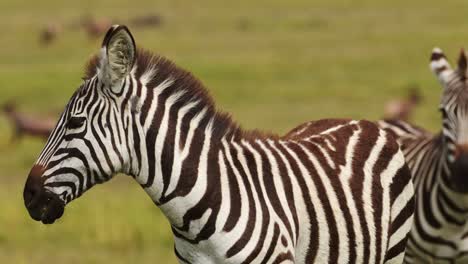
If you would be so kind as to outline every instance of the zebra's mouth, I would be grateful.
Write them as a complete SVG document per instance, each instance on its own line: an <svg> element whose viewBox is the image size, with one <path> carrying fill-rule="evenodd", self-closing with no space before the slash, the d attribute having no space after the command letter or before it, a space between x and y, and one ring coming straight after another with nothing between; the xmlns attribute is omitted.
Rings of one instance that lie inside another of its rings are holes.
<svg viewBox="0 0 468 264"><path fill-rule="evenodd" d="M464 153L464 155L457 159L451 166L451 173L452 173L450 181L451 186L450 186L454 191L465 194L468 193L468 180L467 176L468 170L468 155Z"/></svg>
<svg viewBox="0 0 468 264"><path fill-rule="evenodd" d="M25 205L31 217L36 221L40 221L44 224L52 224L63 215L64 211L65 204L58 196L48 191L45 191L31 199L25 196Z"/></svg>

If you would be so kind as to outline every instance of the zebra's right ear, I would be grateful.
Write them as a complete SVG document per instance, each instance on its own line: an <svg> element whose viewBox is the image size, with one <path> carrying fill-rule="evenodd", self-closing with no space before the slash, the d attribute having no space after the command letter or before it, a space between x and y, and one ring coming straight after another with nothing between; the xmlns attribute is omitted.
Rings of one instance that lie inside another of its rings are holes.
<svg viewBox="0 0 468 264"><path fill-rule="evenodd" d="M430 67L432 71L438 78L442 85L446 85L449 79L449 77L453 72L453 71L450 65L447 60L445 55L441 49L436 47L437 48L434 48L431 54L430 63Z"/></svg>
<svg viewBox="0 0 468 264"><path fill-rule="evenodd" d="M132 35L126 26L118 25L113 25L108 31L105 36L102 44L101 65L101 77L103 81L110 85L113 90L115 89L120 90L123 79L131 72L136 58L136 46Z"/></svg>
<svg viewBox="0 0 468 264"><path fill-rule="evenodd" d="M464 49L462 48L460 51L460 53L458 61L458 65L457 70L461 78L466 79L467 75L467 59L466 54Z"/></svg>

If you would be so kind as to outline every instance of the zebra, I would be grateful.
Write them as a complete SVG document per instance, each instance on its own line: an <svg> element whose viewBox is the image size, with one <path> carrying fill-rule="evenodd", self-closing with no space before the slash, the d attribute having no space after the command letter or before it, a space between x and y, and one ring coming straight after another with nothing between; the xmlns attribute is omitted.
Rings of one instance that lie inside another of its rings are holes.
<svg viewBox="0 0 468 264"><path fill-rule="evenodd" d="M83 83L72 96L27 179L23 193L25 205L32 218L45 224L51 224L63 215L65 206L96 184L107 182L117 173L129 174L140 184L169 221L173 234L175 255L180 263L401 263L414 209L414 193L410 172L395 138L369 121L331 120L316 121L312 126L300 126L284 136L243 129L225 113L217 110L206 89L199 80L164 57L136 48L134 39L126 26L114 25L105 35L100 52L89 61Z"/></svg>
<svg viewBox="0 0 468 264"><path fill-rule="evenodd" d="M405 263L458 263L468 263L468 249L468 182L467 176L468 168L468 126L467 117L468 109L467 58L464 51L461 51L456 71L452 69L441 49L434 48L431 55L430 66L444 88L439 108L442 114L442 131L435 136L421 128L399 120L383 120L378 122L380 127L396 135L400 143L413 176L413 181L415 189L416 207L413 224L407 246Z"/></svg>

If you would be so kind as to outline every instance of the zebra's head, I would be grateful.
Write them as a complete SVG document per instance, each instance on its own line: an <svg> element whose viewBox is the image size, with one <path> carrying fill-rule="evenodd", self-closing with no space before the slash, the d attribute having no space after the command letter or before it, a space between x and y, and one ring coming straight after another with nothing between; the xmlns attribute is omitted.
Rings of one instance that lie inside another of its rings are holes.
<svg viewBox="0 0 468 264"><path fill-rule="evenodd" d="M439 48L435 48L432 52L430 66L444 88L439 108L442 114L443 120L443 128L442 132L446 151L446 157L450 171L452 188L461 192L468 192L468 103L467 58L463 48L459 56L457 68L452 69L447 60L445 55Z"/></svg>
<svg viewBox="0 0 468 264"><path fill-rule="evenodd" d="M69 101L56 126L49 138L36 163L31 170L25 185L24 194L24 200L26 208L33 219L47 223L52 223L63 215L65 204L76 198L96 184L109 180L114 174L128 170L126 162L128 154L124 149L127 144L123 124L133 110L128 107L130 100L122 93L131 81L131 72L135 63L136 53L135 43L128 29L124 26L113 26L107 33L104 39L100 53L98 64L87 77Z"/></svg>

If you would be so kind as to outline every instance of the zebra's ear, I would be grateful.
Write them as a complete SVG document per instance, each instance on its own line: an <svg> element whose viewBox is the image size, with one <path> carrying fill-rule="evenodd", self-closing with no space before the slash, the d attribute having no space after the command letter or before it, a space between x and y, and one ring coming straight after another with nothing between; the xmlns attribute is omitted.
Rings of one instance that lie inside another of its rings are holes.
<svg viewBox="0 0 468 264"><path fill-rule="evenodd" d="M116 88L119 89L123 80L131 71L135 62L136 56L136 46L133 37L127 27L122 25L113 25L108 31L105 36L102 44L101 67L101 78L110 85L112 89Z"/></svg>
<svg viewBox="0 0 468 264"><path fill-rule="evenodd" d="M459 73L462 78L466 78L467 68L467 59L466 54L463 48L462 48L460 52L459 58L458 61L458 69L457 69Z"/></svg>
<svg viewBox="0 0 468 264"><path fill-rule="evenodd" d="M447 84L449 77L453 72L453 71L447 60L445 55L441 49L436 47L437 48L434 48L431 54L430 63L430 67L433 73L437 76L439 80L443 85Z"/></svg>

